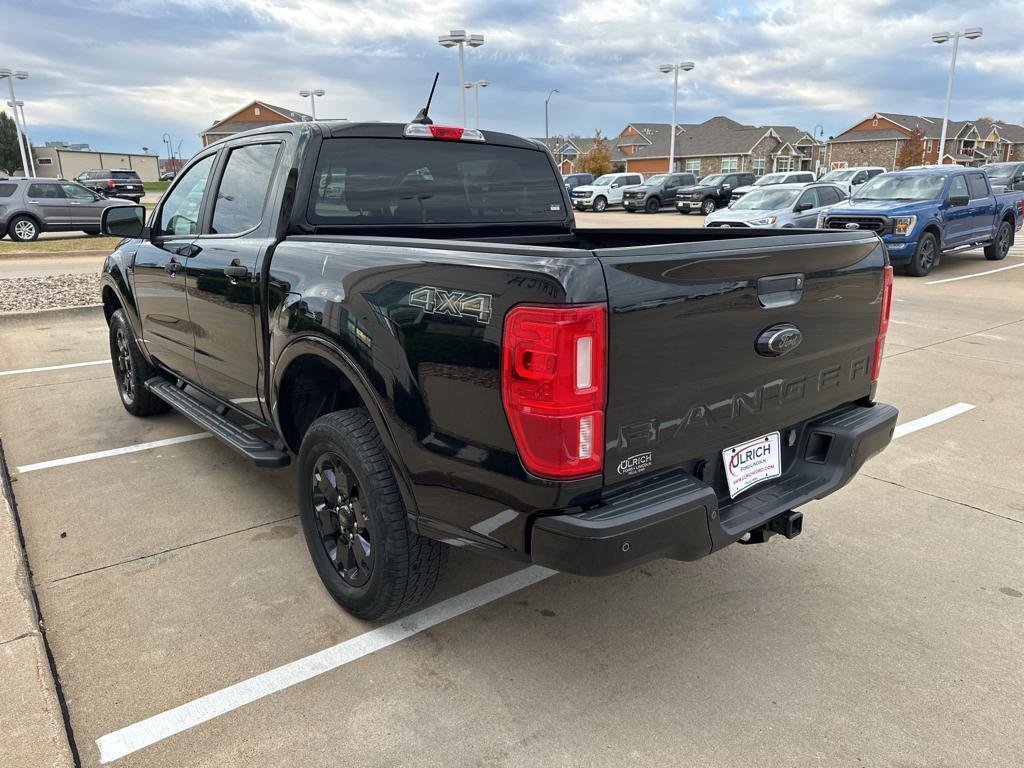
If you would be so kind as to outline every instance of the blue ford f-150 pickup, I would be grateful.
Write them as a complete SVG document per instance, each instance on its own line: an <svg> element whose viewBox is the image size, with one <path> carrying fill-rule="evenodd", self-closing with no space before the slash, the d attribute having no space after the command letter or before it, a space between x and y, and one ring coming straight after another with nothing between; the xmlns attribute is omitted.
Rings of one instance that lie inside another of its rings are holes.
<svg viewBox="0 0 1024 768"><path fill-rule="evenodd" d="M882 174L864 185L853 197L823 211L818 217L817 228L853 230L864 229L876 232L886 244L891 263L914 276L926 276L938 262L942 253L983 246L986 259L999 260L1005 258L1024 217L1024 205L1021 192L993 193L986 175L978 169L936 166L932 168Z"/></svg>

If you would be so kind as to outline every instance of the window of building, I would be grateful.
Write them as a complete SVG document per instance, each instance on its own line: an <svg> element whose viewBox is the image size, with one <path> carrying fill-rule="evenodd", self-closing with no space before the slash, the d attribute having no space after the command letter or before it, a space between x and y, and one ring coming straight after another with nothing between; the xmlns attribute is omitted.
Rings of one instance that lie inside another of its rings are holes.
<svg viewBox="0 0 1024 768"><path fill-rule="evenodd" d="M38 166L52 166L53 162L52 158L46 157L39 157L34 159Z"/></svg>
<svg viewBox="0 0 1024 768"><path fill-rule="evenodd" d="M254 114L255 116L259 116L261 115L261 111L260 107L256 106L255 108L254 106Z"/></svg>
<svg viewBox="0 0 1024 768"><path fill-rule="evenodd" d="M723 157L721 161L721 172L734 172L738 170L738 157Z"/></svg>
<svg viewBox="0 0 1024 768"><path fill-rule="evenodd" d="M263 210L280 143L247 145L232 150L222 177L216 197L211 230L214 234L242 233L252 229L258 225L262 219Z"/></svg>
<svg viewBox="0 0 1024 768"><path fill-rule="evenodd" d="M700 175L701 161L698 159L687 159L685 162L685 166L684 170L688 172L694 173L696 175Z"/></svg>
<svg viewBox="0 0 1024 768"><path fill-rule="evenodd" d="M933 150L933 141L929 139L926 143L926 152L931 153Z"/></svg>
<svg viewBox="0 0 1024 768"><path fill-rule="evenodd" d="M794 170L795 166L794 157L788 156L779 156L776 160L775 167L775 171L780 172L786 172Z"/></svg>
<svg viewBox="0 0 1024 768"><path fill-rule="evenodd" d="M877 127L879 122L877 118L874 118L872 121L872 127Z"/></svg>
<svg viewBox="0 0 1024 768"><path fill-rule="evenodd" d="M763 175L765 171L765 158L753 158L753 173L759 177Z"/></svg>

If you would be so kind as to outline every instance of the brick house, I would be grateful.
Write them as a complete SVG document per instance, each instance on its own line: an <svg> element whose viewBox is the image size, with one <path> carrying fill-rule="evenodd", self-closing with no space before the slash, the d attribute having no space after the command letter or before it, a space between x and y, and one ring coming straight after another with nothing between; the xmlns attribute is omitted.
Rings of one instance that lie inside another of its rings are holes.
<svg viewBox="0 0 1024 768"><path fill-rule="evenodd" d="M216 121L199 134L204 147L231 135L254 128L285 122L299 122L312 120L311 116L297 111L275 106L259 100L255 100L225 118Z"/></svg>
<svg viewBox="0 0 1024 768"><path fill-rule="evenodd" d="M767 172L790 170L816 170L820 158L821 146L810 134L794 126L754 126L742 124L723 116L717 116L699 124L678 124L675 146L675 170L694 172L698 177L721 171L749 171L759 176ZM611 141L613 145L612 160L627 171L636 171L647 174L667 171L672 126L664 123L630 123Z"/></svg>
<svg viewBox="0 0 1024 768"><path fill-rule="evenodd" d="M901 148L919 131L923 139L922 152L917 164L939 164L939 145L941 138L942 118L876 112L828 141L826 151L826 164L829 169L860 165L876 165L894 171ZM949 120L946 144L941 162L976 166L991 162L1010 160L1024 160L1024 126L986 120L962 121Z"/></svg>
<svg viewBox="0 0 1024 768"><path fill-rule="evenodd" d="M532 139L547 146L556 160L562 174L567 174L575 172L577 159L591 149L597 141L593 138L585 138L577 136L551 137L546 140L542 138Z"/></svg>

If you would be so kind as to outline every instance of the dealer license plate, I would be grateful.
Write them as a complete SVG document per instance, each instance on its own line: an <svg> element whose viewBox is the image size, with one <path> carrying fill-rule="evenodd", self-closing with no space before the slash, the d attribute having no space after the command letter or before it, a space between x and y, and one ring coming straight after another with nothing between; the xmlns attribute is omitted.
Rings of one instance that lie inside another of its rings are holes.
<svg viewBox="0 0 1024 768"><path fill-rule="evenodd" d="M722 450L722 454L730 497L734 498L747 489L762 482L779 477L781 472L780 432L774 432Z"/></svg>

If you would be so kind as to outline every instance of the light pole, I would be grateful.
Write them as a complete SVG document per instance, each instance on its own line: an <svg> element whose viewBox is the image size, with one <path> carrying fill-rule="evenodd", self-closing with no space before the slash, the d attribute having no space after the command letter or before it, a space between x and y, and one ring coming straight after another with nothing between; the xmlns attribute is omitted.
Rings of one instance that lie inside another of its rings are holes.
<svg viewBox="0 0 1024 768"><path fill-rule="evenodd" d="M812 139L819 144L816 148L815 177L820 176L821 174L823 147L821 146L824 142L824 128L822 124L816 124L812 131ZM821 140L817 140L820 132Z"/></svg>
<svg viewBox="0 0 1024 768"><path fill-rule="evenodd" d="M25 150L23 133L16 108L12 108L22 163L23 172L29 174L30 167ZM13 84L14 79L24 80L28 78L28 73L23 71L13 71L10 69L4 68L0 70L0 79L7 78L10 97L10 102L16 102Z"/></svg>
<svg viewBox="0 0 1024 768"><path fill-rule="evenodd" d="M316 97L321 97L325 95L325 91L322 89L307 89L298 91L301 98L310 98L311 102L311 110L313 121L317 120L315 102Z"/></svg>
<svg viewBox="0 0 1024 768"><path fill-rule="evenodd" d="M183 162L181 152L181 146L183 142L183 139L179 141L177 147L177 154L178 158L177 163L177 169L179 172L182 166Z"/></svg>
<svg viewBox="0 0 1024 768"><path fill-rule="evenodd" d="M694 69L694 64L691 60L676 64L664 64L659 67L659 71L666 74L672 73L674 77L672 113L670 144L668 170L669 173L673 172L676 131L678 88L679 71L690 71Z"/></svg>
<svg viewBox="0 0 1024 768"><path fill-rule="evenodd" d="M27 134L27 123L24 112L24 100L19 100L15 102L8 101L7 104L12 109L12 113L16 108L20 110L20 117L22 128L25 138L25 142L28 147L28 159L32 177L36 176L34 164L34 159L31 152L31 142Z"/></svg>
<svg viewBox="0 0 1024 768"><path fill-rule="evenodd" d="M474 90L475 102L475 108L476 128L479 129L480 120L479 101L479 92L481 88L485 88L490 85L489 81L485 80L466 82L464 85L465 89L470 89Z"/></svg>
<svg viewBox="0 0 1024 768"><path fill-rule="evenodd" d="M556 93L560 93L559 89L552 89L545 100L545 143L548 144L549 134L548 111L548 106L551 96Z"/></svg>
<svg viewBox="0 0 1024 768"><path fill-rule="evenodd" d="M931 39L934 43L941 44L953 39L953 46L947 86L944 115L938 152L938 164L942 165L945 154L945 145L950 107L953 82L959 42L960 38L977 39L983 35L982 27L970 27L961 32L941 32L932 34Z"/></svg>
<svg viewBox="0 0 1024 768"><path fill-rule="evenodd" d="M468 45L475 48L484 45L484 36L479 34L468 34L463 30L451 30L448 35L439 36L438 41L441 46L447 48L458 46L459 52L459 89L461 124L465 128L466 120L466 113L464 67L464 46Z"/></svg>

